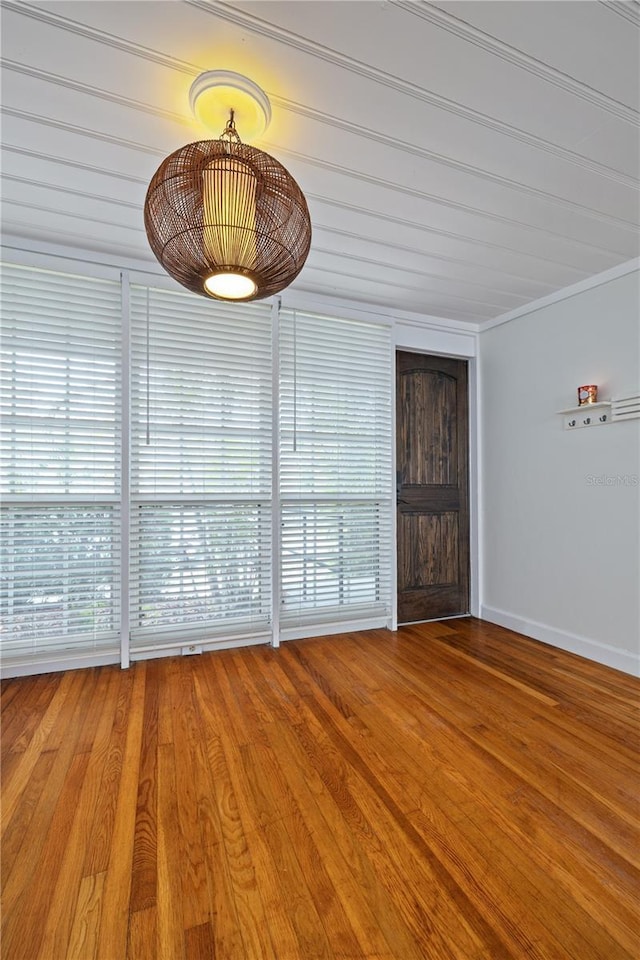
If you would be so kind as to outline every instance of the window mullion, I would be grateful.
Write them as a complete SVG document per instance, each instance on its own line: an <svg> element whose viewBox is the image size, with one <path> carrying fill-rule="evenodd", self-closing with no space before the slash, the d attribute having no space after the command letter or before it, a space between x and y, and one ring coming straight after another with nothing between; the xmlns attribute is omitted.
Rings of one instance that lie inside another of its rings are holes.
<svg viewBox="0 0 640 960"><path fill-rule="evenodd" d="M121 408L120 412L121 450L120 515L121 519L120 532L120 652L121 668L129 667L130 657L130 555L131 519L131 492L130 487L131 467L130 463L131 451L131 321L129 273L122 271L121 276Z"/></svg>
<svg viewBox="0 0 640 960"><path fill-rule="evenodd" d="M279 340L281 299L277 296L272 305L271 319L272 325L272 492L271 496L272 510L271 543L271 579L272 583L271 638L272 646L276 648L280 645L281 567L281 512L280 489L280 413L279 409L280 387L280 344Z"/></svg>

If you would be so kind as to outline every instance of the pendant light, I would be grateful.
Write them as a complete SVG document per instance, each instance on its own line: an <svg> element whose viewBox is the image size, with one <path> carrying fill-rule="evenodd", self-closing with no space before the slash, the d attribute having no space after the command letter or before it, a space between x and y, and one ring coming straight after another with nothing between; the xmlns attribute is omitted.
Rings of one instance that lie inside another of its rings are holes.
<svg viewBox="0 0 640 960"><path fill-rule="evenodd" d="M170 154L161 164L150 183L145 200L144 216L148 241L159 262L174 279L193 292L221 300L246 301L268 297L284 289L298 276L306 260L311 243L311 224L305 197L293 177L277 160L261 150L242 143L235 124L242 118L254 135L263 133L270 119L270 105L265 93L249 79L228 71L210 71L199 76L191 87L190 97L193 113L210 126L226 110L226 124L219 138L191 143Z"/></svg>

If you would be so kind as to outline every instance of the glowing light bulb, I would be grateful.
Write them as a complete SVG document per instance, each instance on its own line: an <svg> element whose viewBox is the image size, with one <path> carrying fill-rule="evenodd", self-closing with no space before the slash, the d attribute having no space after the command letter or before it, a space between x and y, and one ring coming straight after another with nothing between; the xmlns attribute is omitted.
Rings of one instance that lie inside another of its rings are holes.
<svg viewBox="0 0 640 960"><path fill-rule="evenodd" d="M218 298L225 299L235 300L248 298L256 292L257 287L255 282L249 277L245 275L229 272L222 272L208 277L204 282L204 286L207 292Z"/></svg>
<svg viewBox="0 0 640 960"><path fill-rule="evenodd" d="M206 256L210 263L218 268L205 282L205 289L212 295L228 299L241 299L249 296L256 291L256 283L246 274L255 271L257 245L256 228L256 196L257 178L252 168L246 163L230 154L213 159L203 171L203 243Z"/></svg>

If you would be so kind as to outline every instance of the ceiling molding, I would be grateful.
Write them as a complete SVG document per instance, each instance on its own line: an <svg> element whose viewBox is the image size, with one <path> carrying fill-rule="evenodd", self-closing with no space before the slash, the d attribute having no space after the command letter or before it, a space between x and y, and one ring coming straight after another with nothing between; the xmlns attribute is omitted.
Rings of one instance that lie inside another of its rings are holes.
<svg viewBox="0 0 640 960"><path fill-rule="evenodd" d="M346 202L306 192L307 198L323 204L366 216L382 222L386 222L405 227L435 236L481 246L485 248L512 253L543 263L549 263L577 273L585 274L584 269L556 258L549 258L518 249L512 245L499 244L485 239L434 228L422 223L382 213L378 210L362 207ZM7 107L0 107L0 113L26 121L40 124L72 134L111 144L162 159L165 155L164 151L140 143L100 132L87 127L71 124L46 117ZM610 257L616 255L609 252Z"/></svg>
<svg viewBox="0 0 640 960"><path fill-rule="evenodd" d="M314 232L322 231L348 239L359 241L364 240L368 243L435 260L467 267L472 267L538 286L551 286L548 282L529 277L500 268L486 265L472 259L449 256L425 249L420 246L401 244L372 236L368 236L321 224L315 221ZM521 256L553 263L573 272L584 273L581 269L573 265L560 263L556 260L550 261L525 252L516 251L512 248L490 243L484 240L434 229L425 225L389 216L382 217L379 212L372 209L349 206L327 198L315 195L313 199L317 202L352 211L368 217L409 227L424 233L503 251L508 250ZM132 176L108 169L5 143L2 149L8 153L13 153L31 158L117 179L146 188L147 182L144 178Z"/></svg>
<svg viewBox="0 0 640 960"><path fill-rule="evenodd" d="M579 157L588 164L592 161L514 126L449 99L438 95L416 84L385 72L375 67L290 32L220 0L183 0L188 4L212 16L216 16L253 33L279 42L359 76L368 79L420 101L540 150L568 159Z"/></svg>
<svg viewBox="0 0 640 960"><path fill-rule="evenodd" d="M30 209L60 217L70 218L84 221L106 227L113 227L119 229L123 229L139 233L144 233L144 226L137 226L113 221L66 210L62 210L26 201L11 199L3 197L3 205L10 205L26 209Z"/></svg>
<svg viewBox="0 0 640 960"><path fill-rule="evenodd" d="M54 263L58 269L85 272L89 267L89 275L95 275L94 270L97 265L107 277L106 270L131 273L133 282L175 286L175 282L170 279L149 251L149 259L142 259L131 247L131 254L114 258L113 254L95 250L89 251L84 236L64 232L64 236L77 240L66 245L5 232L1 242L2 257L24 265L26 257L29 264L51 269ZM293 286L284 291L283 298L287 309L296 308L316 312L337 309L339 315L357 317L385 318L390 321L457 335L465 335L475 339L480 328L478 322L452 319L398 307L394 301L389 304L374 304L346 289L342 299L326 292L313 285L307 285L298 278ZM310 296L314 301L306 302Z"/></svg>
<svg viewBox="0 0 640 960"><path fill-rule="evenodd" d="M637 224L617 217L612 217L592 208L556 195L524 183L491 172L471 164L441 155L422 147L370 129L320 112L288 101L284 101L290 111L307 117L315 121L327 124L346 133L351 133L399 151L411 156L415 156L510 190L574 211L602 222L608 222L629 230L635 234L637 230ZM635 190L640 184L632 178L625 178L629 181L626 185ZM282 147L272 145L270 149L282 151ZM265 142L266 147L271 146Z"/></svg>
<svg viewBox="0 0 640 960"><path fill-rule="evenodd" d="M281 155L285 155L301 162L327 169L331 172L376 185L442 206L460 211L466 214L517 228L540 233L610 255L625 256L622 252L594 246L582 240L499 215L490 213L471 206L406 187L329 162L323 161L280 147L272 148ZM52 118L3 107L1 113L65 130L69 132L116 144L161 158L165 157L165 152L136 142L98 132L89 128L54 120ZM607 216L604 220L612 223L617 227L636 234L637 226Z"/></svg>
<svg viewBox="0 0 640 960"><path fill-rule="evenodd" d="M421 270L392 264L388 262L357 256L323 248L313 247L311 253L339 257L341 261L350 261L377 268L381 267L388 271L401 272L433 280L439 283L454 285L462 283L475 286L516 299L527 299L510 291L503 291L470 281L444 277ZM3 204L41 211L59 217L67 217L99 225L118 228L144 234L143 226L127 224L24 201L8 199L4 197ZM371 282L411 291L424 293L424 287L413 287L401 282L372 278L367 275L343 272L312 262L308 263L312 269L357 280ZM500 305L489 300L470 297L446 291L437 291L437 295L453 300L499 309ZM73 193L79 196L96 200L105 200L103 198L65 188L60 192ZM35 183L22 178L13 177L3 174L3 179L18 180L24 183Z"/></svg>
<svg viewBox="0 0 640 960"><path fill-rule="evenodd" d="M330 286L332 295L373 307L380 304L392 309L397 306L398 300L391 296L379 296L377 300L366 299L349 287L341 286L331 282ZM456 314L466 314L461 322L475 325L478 330L487 318L464 310L456 310ZM424 307L424 301L429 297L424 291L420 291L420 304L416 304L415 307L403 307L404 311L420 314L421 309L430 316L428 305ZM315 287L310 283L297 285L296 289L305 290L309 292L326 292L326 285L321 288ZM454 317L446 317L441 313L437 315L443 320L447 320L453 323L458 322ZM321 268L310 267L323 272ZM348 273L343 275L345 279L349 277ZM305 277L309 277L305 267ZM332 271L329 276L334 276Z"/></svg>
<svg viewBox="0 0 640 960"><path fill-rule="evenodd" d="M323 6L207 0L139 5L138 15L122 16L122 4L50 3L45 0L1 0L5 67L2 103L5 212L4 228L21 248L47 245L52 254L81 243L88 264L116 263L119 270L137 260L157 283L170 283L145 242L142 205L151 175L165 157L186 142L213 136L194 122L179 92L212 64L188 61L239 55L242 61L301 77L268 94L280 119L263 148L282 160L304 188L315 229L306 270L291 288L314 290L310 300L343 290L350 309L439 314L449 329L461 321L473 327L520 314L573 285L636 254L635 196L640 184L633 131L605 108L631 110L636 61L635 40L638 4L573 5L570 30L558 4L512 5L510 17L483 22L467 5L444 2L333 4L329 19ZM608 80L588 52L598 48L612 51ZM428 71L419 68L430 47L443 55L430 57ZM147 6L155 19L148 30ZM413 48L411 62L401 53Z"/></svg>
<svg viewBox="0 0 640 960"><path fill-rule="evenodd" d="M206 67L188 61L184 61L99 29L80 24L67 18L15 0L3 0L3 8L74 34L193 77L197 76ZM504 135L584 169L589 172L635 189L640 185L640 180L559 145L543 139L450 101L445 101L428 91L415 87L423 96L417 97L450 112L464 112L464 118L496 130ZM277 96L267 91L272 103L280 108L323 122L329 122L333 119L300 103ZM165 115L168 119L184 124L192 121L169 111L157 111L157 115ZM154 109L131 99L130 106L134 109ZM359 135L366 136L375 132L361 126ZM433 153L434 162L447 162L447 158ZM194 6L201 6L207 0L186 0ZM395 88L408 82L393 77ZM304 46L305 52L313 53L316 47L312 43L310 51ZM100 92L99 88L88 88L82 84L84 93L89 89ZM378 82L385 82L379 78L385 75L376 70ZM332 51L337 61L343 56ZM302 44L308 42L298 38ZM214 12L206 8L208 14ZM371 72L376 68L368 67Z"/></svg>
<svg viewBox="0 0 640 960"><path fill-rule="evenodd" d="M101 87L94 87L88 84L42 70L38 68L2 58L2 67L12 72L45 82L108 102L134 110L188 127L193 127L191 119L185 115L166 110L117 94L113 94Z"/></svg>
<svg viewBox="0 0 640 960"><path fill-rule="evenodd" d="M273 98L278 104L288 111L334 128L369 140L411 156L415 156L496 185L555 205L636 233L638 227L634 223L604 214L597 210L518 181L510 179L456 159L438 154L425 148L341 119L283 98ZM174 112L156 108L149 104L119 95L36 68L5 59L2 66L13 72L23 75L130 109L173 122L190 129L192 125L190 118ZM630 186L636 187L640 183L628 178ZM282 152L282 148L272 146L275 153Z"/></svg>
<svg viewBox="0 0 640 960"><path fill-rule="evenodd" d="M0 175L1 180L23 184L33 188L52 190L56 193L61 193L77 197L88 200L100 202L133 210L138 214L140 211L140 204L120 199L115 197L107 197L66 186L44 184L39 181L28 178L2 172Z"/></svg>
<svg viewBox="0 0 640 960"><path fill-rule="evenodd" d="M126 40L108 32L79 23L61 15L32 5L22 0L2 0L2 11L9 11L66 31L86 39L93 40L100 44L111 47L163 66L168 66L175 70L191 75L205 69L159 52L130 40Z"/></svg>
<svg viewBox="0 0 640 960"><path fill-rule="evenodd" d="M165 151L134 141L101 132L85 126L73 124L30 112L5 106L0 106L0 114L13 117L17 119L46 126L72 134L111 144L162 159L167 155Z"/></svg>
<svg viewBox="0 0 640 960"><path fill-rule="evenodd" d="M417 294L424 300L435 298L449 301L453 304L459 301L485 307L489 313L492 309L500 309L499 305L494 304L484 301L479 301L453 294L427 289L423 286L418 287L395 281L366 276L361 274L338 270L317 264L309 260L305 266L305 272L310 270L326 274L332 277L339 277L360 283L364 280L368 284L372 284L391 289L395 289L405 292L412 292ZM467 312L468 316L483 319L480 315L463 307L463 312ZM461 312L457 306L455 312Z"/></svg>
<svg viewBox="0 0 640 960"><path fill-rule="evenodd" d="M600 0L600 3L609 11L616 14L635 26L640 29L640 5L636 2L629 0Z"/></svg>
<svg viewBox="0 0 640 960"><path fill-rule="evenodd" d="M346 239L365 242L399 252L441 262L453 264L467 268L471 267L504 277L508 277L534 286L545 287L551 286L548 282L529 277L496 267L492 267L468 258L448 256L438 252L426 250L422 247L392 242L387 238L368 236L321 224L316 220L313 225L314 233L326 233ZM136 177L113 170L56 156L45 152L31 150L4 142L3 147L4 152L62 166L127 182L146 188L147 182L143 177ZM455 282L474 283L476 282L462 279ZM434 277L438 274L427 274ZM498 289L493 286L488 289ZM501 291L507 294L511 291ZM18 201L6 201L16 203Z"/></svg>
<svg viewBox="0 0 640 960"><path fill-rule="evenodd" d="M585 274L586 270L573 264L568 264L555 258L548 258L517 249L512 245L508 246L480 238L476 238L431 227L419 222L409 220L389 214L385 214L371 208L361 207L346 201L340 201L314 194L306 193L306 197L320 203L353 213L359 214L419 231L459 242L464 242L481 246L485 248L514 253L520 256L536 260L542 263L549 263L577 273Z"/></svg>
<svg viewBox="0 0 640 960"><path fill-rule="evenodd" d="M147 188L147 180L136 176L71 159L53 155L47 152L33 150L4 142L2 146L3 152L26 157L47 163L51 163L78 170L109 177Z"/></svg>
<svg viewBox="0 0 640 960"><path fill-rule="evenodd" d="M95 235L83 234L56 228L57 243L51 243L25 233L25 224L3 218L2 246L18 251L37 251L46 250L46 255L68 259L68 255L62 251L61 245L65 243L83 254L75 257L80 263L91 263L95 254L97 262L119 269L130 260L142 262L139 248L119 243L119 255L114 257L113 250L97 249ZM161 266L150 258L150 266L154 261L161 272Z"/></svg>
<svg viewBox="0 0 640 960"><path fill-rule="evenodd" d="M601 253L625 256L623 252L597 246L574 237L488 211L466 204L403 185L340 165L332 161L325 161L280 146L276 148L264 145L277 150L279 155L288 157L294 160L363 182L440 206L462 212L467 215L506 225L512 228L526 230L583 246ZM620 229L630 233L635 237L638 231L637 225L626 221L619 221L618 218L605 216L603 222L608 222Z"/></svg>
<svg viewBox="0 0 640 960"><path fill-rule="evenodd" d="M527 297L513 292L503 290L470 280L447 277L429 272L422 269L409 267L392 263L388 260L384 261L316 246L312 248L312 253L330 257L337 257L341 262L348 261L365 264L370 267L381 268L386 271L399 272L421 277L433 281L454 286L464 284L475 286L492 293L499 294L517 300L527 301ZM484 303L491 305L489 301L451 294L454 299L461 299L473 303Z"/></svg>
<svg viewBox="0 0 640 960"><path fill-rule="evenodd" d="M390 321L392 325L401 324L465 337L475 343L480 327L477 322L452 319L398 308L395 303L391 306L372 304L360 298L350 297L339 298L319 291L314 287L309 287L297 280L293 286L286 289L281 296L283 309L296 309L316 314L337 309L337 315L358 320L366 317L375 320Z"/></svg>
<svg viewBox="0 0 640 960"><path fill-rule="evenodd" d="M332 127L394 148L409 155L415 155L499 184L526 192L541 193L545 198L564 202L565 198L559 198L517 181L495 174L478 167L438 153L367 127L330 115L292 100L270 94L271 101L281 109ZM580 167L588 172L634 190L640 188L640 179L612 169L559 146L557 149L545 151L564 161Z"/></svg>
<svg viewBox="0 0 640 960"><path fill-rule="evenodd" d="M424 20L520 69L524 70L532 75L600 108L610 115L636 127L640 116L636 110L616 100L563 72L462 20L424 0L390 0L393 6Z"/></svg>
<svg viewBox="0 0 640 960"><path fill-rule="evenodd" d="M596 287L610 282L631 273L640 271L640 258L635 258L569 286L558 290L547 296L531 302L514 310L496 317L482 326L482 332L510 321L548 307L556 303L580 294Z"/></svg>
<svg viewBox="0 0 640 960"><path fill-rule="evenodd" d="M452 257L415 247L389 241L387 238L381 239L370 237L364 237L360 234L324 225L314 221L313 226L314 234L320 232L358 241L362 241L382 247L386 250L396 250L400 252L423 257L425 259L430 259L458 265L465 267L474 267L492 273L500 274L533 285L549 287L553 285L548 282L525 277L499 268L492 267L467 259ZM456 282L472 283L473 281L455 279ZM382 261L386 266L389 261ZM487 287L491 289L499 289L495 287ZM506 293L511 291L500 291Z"/></svg>

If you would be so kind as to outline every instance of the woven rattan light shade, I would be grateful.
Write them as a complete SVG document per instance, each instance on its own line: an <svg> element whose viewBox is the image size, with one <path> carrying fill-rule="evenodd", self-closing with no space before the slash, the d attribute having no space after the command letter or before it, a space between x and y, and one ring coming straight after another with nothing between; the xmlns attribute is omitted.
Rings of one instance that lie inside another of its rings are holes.
<svg viewBox="0 0 640 960"><path fill-rule="evenodd" d="M166 158L155 173L148 189L145 204L145 227L151 248L164 269L183 286L197 293L223 300L204 286L206 281L219 274L232 273L252 280L250 295L234 297L245 301L267 297L287 287L300 272L308 255L311 239L311 225L306 201L296 181L280 163L265 152L241 143L220 139L189 143Z"/></svg>

